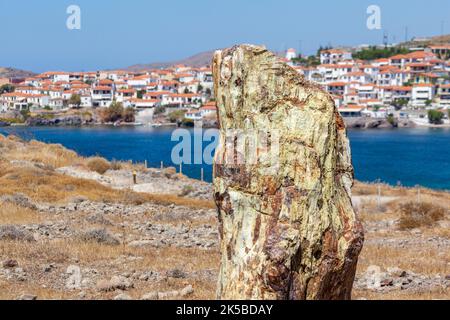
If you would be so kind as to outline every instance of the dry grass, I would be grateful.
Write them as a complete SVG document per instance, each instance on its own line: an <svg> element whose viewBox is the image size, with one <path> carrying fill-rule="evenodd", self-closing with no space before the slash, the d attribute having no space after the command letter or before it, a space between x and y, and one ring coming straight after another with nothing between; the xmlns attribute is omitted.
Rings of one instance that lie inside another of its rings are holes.
<svg viewBox="0 0 450 320"><path fill-rule="evenodd" d="M17 167L4 163L0 163L0 194L8 194L23 193L35 201L54 203L59 203L68 201L69 199L82 196L94 201L100 201L114 203L142 204L146 202L152 202L160 204L172 204L190 207L211 208L215 207L212 201L184 198L173 195L136 193L131 191L113 189L91 180L80 179L60 174L53 171L32 167Z"/></svg>
<svg viewBox="0 0 450 320"><path fill-rule="evenodd" d="M112 167L110 163L106 160L104 158L98 157L94 157L87 159L86 164L88 168L92 171L94 171L102 175L107 171L111 169Z"/></svg>
<svg viewBox="0 0 450 320"><path fill-rule="evenodd" d="M448 300L450 294L449 289L441 288L437 288L429 291L423 291L419 290L415 291L401 291L397 290L388 292L381 292L361 290L353 290L352 295L352 299L358 299L362 298L370 300Z"/></svg>
<svg viewBox="0 0 450 320"><path fill-rule="evenodd" d="M55 274L60 272L64 273L66 268L75 261L82 268L86 267L101 270L100 278L110 278L111 274L126 272L133 270L144 272L151 270L164 274L170 270L178 269L187 272L192 272L206 270L216 270L219 262L219 255L217 251L203 250L199 249L167 248L160 249L154 248L136 248L126 247L124 252L123 246L111 246L90 242L83 242L67 240L37 242L32 244L14 241L0 241L0 254L5 257L14 257L23 268L29 273L35 273L39 275L36 281L18 282L0 282L0 299L13 299L23 293L35 294L41 299L61 299L76 298L79 291L72 291L52 289L43 289L42 285L45 281L42 276L52 277L52 273L43 275L41 269L43 265L51 263L61 265L61 269L57 270ZM187 299L213 299L217 281L209 281L199 278L181 279L167 278L158 282L145 282L135 281L135 287L126 292L131 296L138 299L144 294L155 290L162 291L179 290L190 283L194 288L194 294ZM89 298L112 299L118 292L105 293L98 293L94 288L85 290ZM138 257L139 259L116 263L117 259L122 259L128 257ZM60 285L64 287L64 281L59 279ZM105 273L105 265L108 271Z"/></svg>
<svg viewBox="0 0 450 320"><path fill-rule="evenodd" d="M450 251L443 250L434 246L429 246L426 244L404 248L387 245L369 244L366 243L363 247L358 263L358 272L365 272L370 265L377 265L383 268L396 267L406 270L410 270L416 273L430 275L441 274L446 275L450 273L450 266L447 264L450 260Z"/></svg>
<svg viewBox="0 0 450 320"><path fill-rule="evenodd" d="M14 136L9 136L6 138L0 134L0 142L2 157L9 159L26 161L44 164L45 165L51 168L57 168L72 165L76 163L79 163L81 158L73 151L69 150L58 144L47 144L33 140L27 143Z"/></svg>
<svg viewBox="0 0 450 320"><path fill-rule="evenodd" d="M400 210L401 216L399 222L399 229L404 230L422 227L429 227L434 225L438 221L444 218L445 214L445 210L440 206L431 203L421 202L408 202L400 205L399 212Z"/></svg>
<svg viewBox="0 0 450 320"><path fill-rule="evenodd" d="M0 224L6 224L4 225L13 224L24 224L39 223L44 222L45 218L43 214L39 214L37 211L26 208L21 207L11 203L4 203L0 202Z"/></svg>

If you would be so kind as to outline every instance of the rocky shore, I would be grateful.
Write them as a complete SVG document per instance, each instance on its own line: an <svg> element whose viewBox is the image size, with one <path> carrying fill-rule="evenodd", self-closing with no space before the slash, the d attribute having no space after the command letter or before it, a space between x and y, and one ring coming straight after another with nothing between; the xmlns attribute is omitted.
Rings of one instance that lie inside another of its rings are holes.
<svg viewBox="0 0 450 320"><path fill-rule="evenodd" d="M363 117L356 117L354 118L348 117L343 119L345 123L347 128L352 129L375 129L380 128L378 129L387 128L412 128L418 126L414 122L406 119L395 119L389 122L388 119L378 119Z"/></svg>

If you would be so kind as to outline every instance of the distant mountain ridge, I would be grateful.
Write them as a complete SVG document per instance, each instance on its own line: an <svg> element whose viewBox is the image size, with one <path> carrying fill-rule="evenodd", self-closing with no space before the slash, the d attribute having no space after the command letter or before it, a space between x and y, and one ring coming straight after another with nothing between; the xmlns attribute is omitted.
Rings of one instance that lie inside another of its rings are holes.
<svg viewBox="0 0 450 320"><path fill-rule="evenodd" d="M7 67L0 67L0 78L25 78L30 77L36 75L33 72L24 70Z"/></svg>
<svg viewBox="0 0 450 320"><path fill-rule="evenodd" d="M184 59L173 61L164 62L160 62L145 64L138 64L131 66L125 69L132 71L136 71L149 69L166 68L175 65L182 64L191 67L199 67L207 65L211 65L211 63L215 50L208 51L202 52Z"/></svg>

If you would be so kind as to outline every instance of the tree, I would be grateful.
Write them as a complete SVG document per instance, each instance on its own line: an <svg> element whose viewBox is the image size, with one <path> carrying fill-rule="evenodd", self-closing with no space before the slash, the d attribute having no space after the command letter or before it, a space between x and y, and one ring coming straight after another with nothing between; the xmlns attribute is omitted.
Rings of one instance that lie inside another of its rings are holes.
<svg viewBox="0 0 450 320"><path fill-rule="evenodd" d="M103 121L106 122L115 122L122 119L122 116L124 112L123 104L119 102L113 101L110 106L103 111Z"/></svg>
<svg viewBox="0 0 450 320"><path fill-rule="evenodd" d="M425 101L425 104L427 107L431 105L432 104L432 100L428 99Z"/></svg>
<svg viewBox="0 0 450 320"><path fill-rule="evenodd" d="M353 54L353 58L357 59L366 60L374 60L382 58L388 58L395 55L402 54L406 54L410 51L406 48L401 47L381 48L377 48L376 46L372 46L368 48L360 51Z"/></svg>
<svg viewBox="0 0 450 320"><path fill-rule="evenodd" d="M81 98L79 94L72 94L70 98L68 103L70 104L68 105L76 106L74 107L79 108L81 104Z"/></svg>
<svg viewBox="0 0 450 320"><path fill-rule="evenodd" d="M135 122L135 111L132 107L128 107L126 108L125 108L122 114L122 118L125 122L130 123Z"/></svg>
<svg viewBox="0 0 450 320"><path fill-rule="evenodd" d="M15 88L13 85L9 84L5 84L1 86L0 87L0 94L9 93L14 92Z"/></svg>
<svg viewBox="0 0 450 320"><path fill-rule="evenodd" d="M183 110L178 110L171 112L169 115L169 121L173 123L177 123L181 122L184 118L185 114L185 111Z"/></svg>
<svg viewBox="0 0 450 320"><path fill-rule="evenodd" d="M202 92L203 91L203 87L200 83L197 88L197 92Z"/></svg>
<svg viewBox="0 0 450 320"><path fill-rule="evenodd" d="M441 111L435 110L434 109L428 111L428 117L429 123L434 124L442 124L444 115Z"/></svg>
<svg viewBox="0 0 450 320"><path fill-rule="evenodd" d="M391 113L390 113L387 118L388 123L392 125L394 127L398 126L397 125L397 122L393 114Z"/></svg>
<svg viewBox="0 0 450 320"><path fill-rule="evenodd" d="M184 90L185 95L186 94L190 93L190 91L188 87L187 86Z"/></svg>
<svg viewBox="0 0 450 320"><path fill-rule="evenodd" d="M401 110L402 108L408 104L408 100L403 98L399 98L401 99L395 99L392 104L395 108L397 110Z"/></svg>
<svg viewBox="0 0 450 320"><path fill-rule="evenodd" d="M22 116L25 121L29 118L30 118L31 114L28 106L27 108L20 111L21 116Z"/></svg>
<svg viewBox="0 0 450 320"><path fill-rule="evenodd" d="M142 99L144 94L145 94L146 91L144 90L138 90L137 93L137 97L138 99Z"/></svg>
<svg viewBox="0 0 450 320"><path fill-rule="evenodd" d="M162 114L165 113L166 110L164 106L159 106L155 108L153 114L156 115Z"/></svg>
<svg viewBox="0 0 450 320"><path fill-rule="evenodd" d="M212 93L210 88L207 88L205 91L205 92L207 96L211 96Z"/></svg>

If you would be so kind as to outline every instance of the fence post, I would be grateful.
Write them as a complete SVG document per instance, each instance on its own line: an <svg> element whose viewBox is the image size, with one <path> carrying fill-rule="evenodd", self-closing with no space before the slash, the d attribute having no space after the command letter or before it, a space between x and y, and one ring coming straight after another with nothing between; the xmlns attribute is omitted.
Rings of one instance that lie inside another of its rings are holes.
<svg viewBox="0 0 450 320"><path fill-rule="evenodd" d="M381 188L380 181L378 178L377 191L377 209L380 210L381 204Z"/></svg>
<svg viewBox="0 0 450 320"><path fill-rule="evenodd" d="M162 160L161 163L161 171L164 167L163 161Z"/></svg>
<svg viewBox="0 0 450 320"><path fill-rule="evenodd" d="M148 163L146 159L144 162L145 169L149 168L148 167Z"/></svg>
<svg viewBox="0 0 450 320"><path fill-rule="evenodd" d="M203 183L204 179L204 170L205 169L201 168L201 180Z"/></svg>

